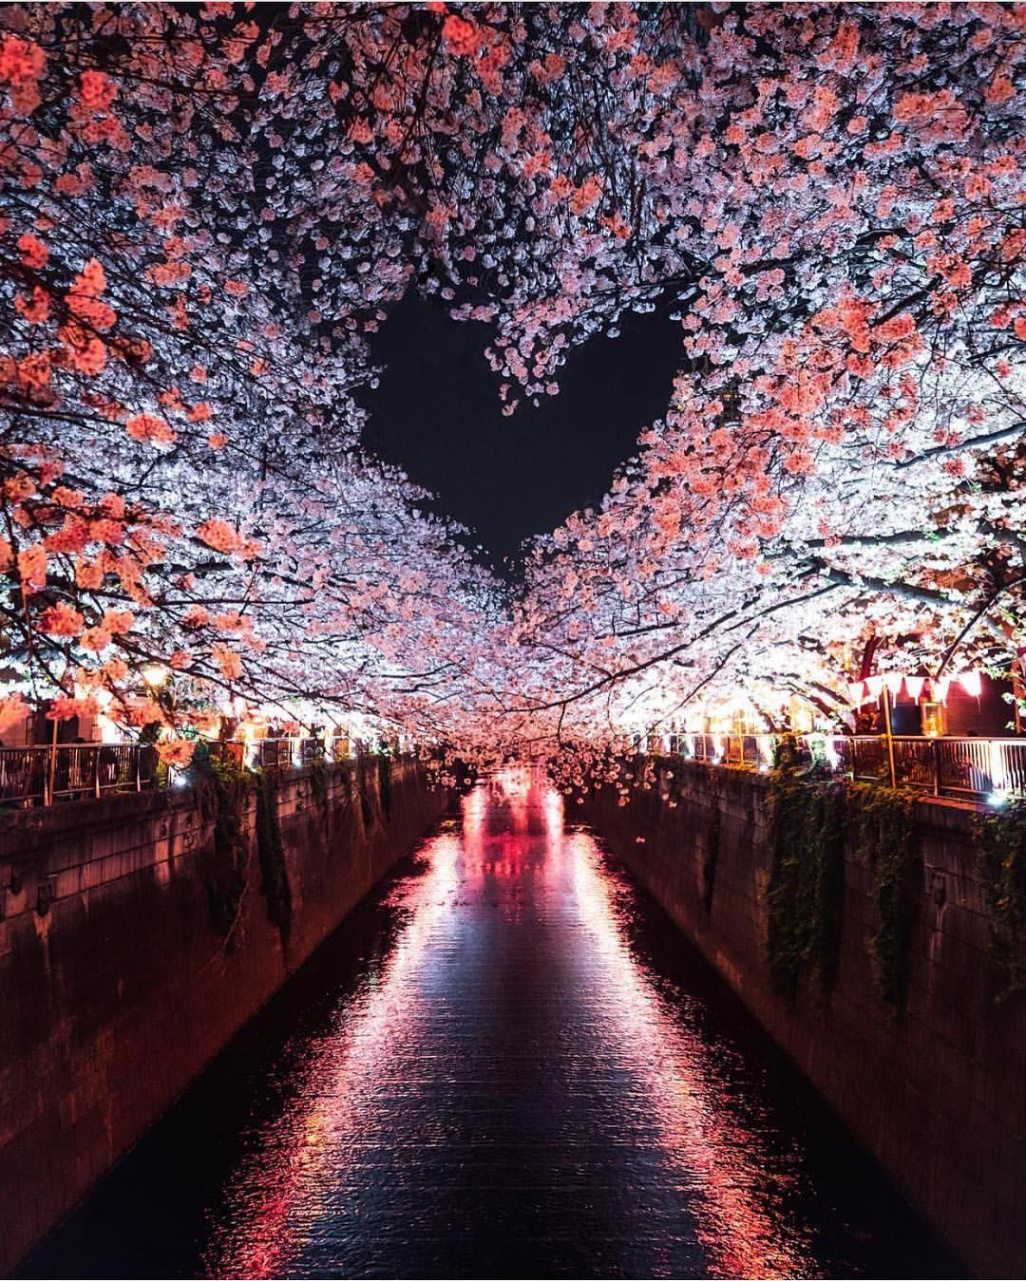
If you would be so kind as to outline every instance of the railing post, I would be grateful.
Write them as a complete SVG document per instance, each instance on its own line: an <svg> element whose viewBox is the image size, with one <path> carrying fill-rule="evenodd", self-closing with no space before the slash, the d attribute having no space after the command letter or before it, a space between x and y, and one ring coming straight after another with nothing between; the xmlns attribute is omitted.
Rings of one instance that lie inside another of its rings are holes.
<svg viewBox="0 0 1026 1281"><path fill-rule="evenodd" d="M940 763L939 744L937 739L931 738L930 742L932 766L933 784L933 795L940 796Z"/></svg>
<svg viewBox="0 0 1026 1281"><path fill-rule="evenodd" d="M44 788L44 805L51 805L53 800L56 766L57 744L57 722L56 718L53 722L53 730L47 772L48 783Z"/></svg>
<svg viewBox="0 0 1026 1281"><path fill-rule="evenodd" d="M142 792L141 777L141 756L142 746L137 743L132 745L135 761L135 776L136 792Z"/></svg>
<svg viewBox="0 0 1026 1281"><path fill-rule="evenodd" d="M890 784L892 788L896 788L896 771L893 738L890 709L890 696L889 689L885 684L883 689L885 732L890 778Z"/></svg>
<svg viewBox="0 0 1026 1281"><path fill-rule="evenodd" d="M95 799L99 800L101 796L100 777L100 750L97 746L92 748L93 758L93 787Z"/></svg>

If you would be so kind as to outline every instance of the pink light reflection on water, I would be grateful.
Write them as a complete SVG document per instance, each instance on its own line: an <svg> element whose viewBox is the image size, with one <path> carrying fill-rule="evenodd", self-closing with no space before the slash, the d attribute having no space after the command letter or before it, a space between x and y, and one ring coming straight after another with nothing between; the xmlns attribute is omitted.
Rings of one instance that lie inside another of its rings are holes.
<svg viewBox="0 0 1026 1281"><path fill-rule="evenodd" d="M523 931L546 931L551 978L559 1035L577 1040L586 1083L602 1072L623 1076L632 1107L644 1111L645 1132L658 1136L653 1159L668 1171L675 1190L686 1195L711 1276L781 1277L815 1275L806 1229L791 1222L783 1207L787 1177L767 1180L761 1139L721 1103L713 1054L630 946L629 893L588 832L565 831L562 799L550 786L524 770L510 770L481 784L463 802L461 824L451 823L424 844L419 855L427 870L398 880L388 900L400 923L378 973L366 972L356 993L340 1004L329 1033L309 1046L286 1106L258 1135L232 1175L204 1261L209 1276L289 1276L300 1254L325 1233L347 1238L366 1230L336 1190L369 1149L385 1147L408 1092L418 1087L403 1079L412 1072L432 1076L431 1089L459 1084L461 1036L479 1026L477 1008L463 1008L458 969L489 964L481 949ZM454 1140L451 1123L439 1118L432 1139L442 1152ZM404 1149L391 1151L395 1163L433 1157ZM648 1142L632 1136L626 1114L624 1144ZM452 1029L452 1037L437 1041L439 1027Z"/></svg>
<svg viewBox="0 0 1026 1281"><path fill-rule="evenodd" d="M699 1223L698 1236L706 1250L713 1276L771 1278L815 1275L807 1231L787 1221L778 1196L767 1188L766 1169L758 1133L743 1125L720 1105L718 1083L708 1044L681 1022L678 1010L658 988L629 945L618 879L605 863L590 832L570 832L554 865L562 864L616 1000L602 1002L607 1036L630 1058L630 1070L646 1089L668 1159L679 1170L683 1186L698 1186L704 1195L693 1208Z"/></svg>
<svg viewBox="0 0 1026 1281"><path fill-rule="evenodd" d="M446 830L427 841L420 856L428 865L427 875L407 877L397 883L385 904L401 912L404 921L377 979L366 979L357 995L340 1011L335 1027L307 1059L293 1105L282 1113L272 1131L261 1135L259 1145L247 1156L233 1181L241 1214L218 1228L205 1255L210 1276L269 1277L288 1274L290 1258L305 1244L307 1227L334 1179L333 1155L351 1145L362 1126L374 1123L375 1087L418 1035L418 1004L409 1000L410 981L422 964L438 923L451 909L451 897L459 883L460 838Z"/></svg>

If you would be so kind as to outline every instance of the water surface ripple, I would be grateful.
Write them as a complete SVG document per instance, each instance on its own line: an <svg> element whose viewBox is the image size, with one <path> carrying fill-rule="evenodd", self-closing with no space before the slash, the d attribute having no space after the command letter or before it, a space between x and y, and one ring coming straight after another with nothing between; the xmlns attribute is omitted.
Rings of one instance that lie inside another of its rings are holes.
<svg viewBox="0 0 1026 1281"><path fill-rule="evenodd" d="M537 776L511 770L480 784L377 895L359 910L31 1261L27 1276L743 1277L954 1276L957 1267L699 960L652 901L585 828L566 826L562 799Z"/></svg>

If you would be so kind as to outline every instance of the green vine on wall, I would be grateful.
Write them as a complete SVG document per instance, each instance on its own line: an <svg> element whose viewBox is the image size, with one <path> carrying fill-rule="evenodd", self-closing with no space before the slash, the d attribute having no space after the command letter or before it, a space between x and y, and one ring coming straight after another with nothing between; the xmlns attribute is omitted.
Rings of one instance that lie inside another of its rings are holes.
<svg viewBox="0 0 1026 1281"><path fill-rule="evenodd" d="M1001 1000L1026 989L1026 804L1021 804L1006 812L977 818L975 832L980 851L984 903L990 915L991 953L1005 984L996 999Z"/></svg>
<svg viewBox="0 0 1026 1281"><path fill-rule="evenodd" d="M362 824L365 834L370 831L374 817L373 810L368 791L368 780L369 776L366 757L360 757L358 770L354 778L359 794Z"/></svg>
<svg viewBox="0 0 1026 1281"><path fill-rule="evenodd" d="M849 793L859 813L859 855L867 860L874 871L878 927L870 939L880 997L897 1013L903 1013L906 999L910 942L922 895L922 862L914 822L915 796L911 793L875 785L852 785Z"/></svg>
<svg viewBox="0 0 1026 1281"><path fill-rule="evenodd" d="M703 905L706 913L711 913L715 889L716 874L720 850L722 818L721 810L718 805L713 808L705 836L705 855L702 866L702 891Z"/></svg>
<svg viewBox="0 0 1026 1281"><path fill-rule="evenodd" d="M392 806L392 761L390 756L383 755L378 758L379 788L379 793L383 812L386 818L390 817Z"/></svg>
<svg viewBox="0 0 1026 1281"><path fill-rule="evenodd" d="M311 792L323 820L327 821L328 811L328 770L323 758L314 761L309 768L309 775Z"/></svg>
<svg viewBox="0 0 1026 1281"><path fill-rule="evenodd" d="M292 909L291 890L283 847L278 806L278 795L273 776L261 771L255 775L256 793L256 825L257 845L262 876L262 891L266 897L268 918L278 928L283 944L287 943L291 931Z"/></svg>
<svg viewBox="0 0 1026 1281"><path fill-rule="evenodd" d="M220 760L210 754L204 743L197 748L192 765L192 776L204 822L214 820L213 855L205 864L203 880L212 922L219 935L230 945L246 892L249 849L243 830L243 812L250 786L250 774L229 762Z"/></svg>
<svg viewBox="0 0 1026 1281"><path fill-rule="evenodd" d="M839 964L844 888L845 792L843 786L812 784L793 769L780 769L770 780L771 872L768 890L768 925L767 950L772 984L778 992L794 991L802 974L811 974L824 994L832 990Z"/></svg>

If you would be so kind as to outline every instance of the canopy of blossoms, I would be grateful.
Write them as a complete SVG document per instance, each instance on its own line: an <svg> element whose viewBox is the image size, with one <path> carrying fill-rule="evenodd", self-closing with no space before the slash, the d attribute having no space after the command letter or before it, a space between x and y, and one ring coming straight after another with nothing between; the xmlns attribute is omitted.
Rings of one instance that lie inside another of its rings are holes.
<svg viewBox="0 0 1026 1281"><path fill-rule="evenodd" d="M1026 7L1011 5L433 5L9 5L0 10L0 682L0 727L46 696L61 716L102 695L128 723L160 722L177 734L231 697L374 713L414 734L489 753L568 740L599 747L638 727L662 724L714 693L744 688L769 705L795 691L841 720L874 652L939 675L954 660L1008 664L1022 642L1026 306ZM417 488L365 454L356 391L377 377L366 340L409 289L438 296L457 318L486 322L497 392L512 415L520 398L555 394L568 350L616 327L626 311L670 310L680 327L680 371L664 418L648 429L603 502L535 543L514 597L467 556L461 530L421 514ZM139 673L156 662L175 672L175 704L147 695Z"/></svg>

